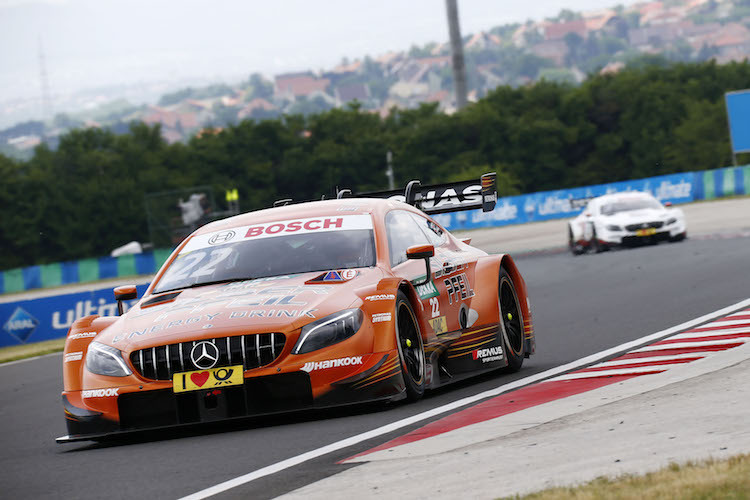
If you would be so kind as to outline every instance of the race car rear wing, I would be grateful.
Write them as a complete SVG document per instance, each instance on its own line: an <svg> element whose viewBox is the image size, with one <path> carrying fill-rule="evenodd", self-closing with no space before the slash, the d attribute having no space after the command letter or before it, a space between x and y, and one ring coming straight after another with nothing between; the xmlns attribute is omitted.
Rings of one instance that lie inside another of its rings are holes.
<svg viewBox="0 0 750 500"><path fill-rule="evenodd" d="M337 190L337 198L359 197L370 198L393 199L407 203L419 209L428 214L436 214L477 209L482 209L485 213L494 210L497 201L496 184L496 172L483 174L479 180L466 181L422 186L419 180L411 180L404 190L395 190L357 193L353 195L350 189ZM281 199L274 202L274 207L298 203L291 199Z"/></svg>
<svg viewBox="0 0 750 500"><path fill-rule="evenodd" d="M467 181L422 186L419 180L410 181L404 190L399 190L357 193L353 197L396 199L405 202L418 208L428 214L435 214L477 209L482 209L485 213L494 210L497 201L496 184L496 173L484 173L479 180ZM349 194L349 189L338 192L338 198L343 198Z"/></svg>

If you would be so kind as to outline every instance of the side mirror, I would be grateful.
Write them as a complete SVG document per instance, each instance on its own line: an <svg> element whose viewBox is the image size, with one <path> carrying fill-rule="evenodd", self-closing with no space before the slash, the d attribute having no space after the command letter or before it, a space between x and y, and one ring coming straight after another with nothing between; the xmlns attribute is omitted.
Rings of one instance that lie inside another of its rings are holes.
<svg viewBox="0 0 750 500"><path fill-rule="evenodd" d="M407 249L406 254L408 259L424 259L426 266L426 273L424 281L417 283L412 282L414 286L421 286L431 281L431 277L430 258L434 256L434 246L430 244L425 245L418 245L412 246Z"/></svg>
<svg viewBox="0 0 750 500"><path fill-rule="evenodd" d="M672 203L668 201L664 203L664 206L667 207L671 207L672 205Z"/></svg>
<svg viewBox="0 0 750 500"><path fill-rule="evenodd" d="M118 305L118 311L119 315L123 315L123 300L131 300L137 298L137 291L135 285L125 285L114 288L114 296L117 301Z"/></svg>

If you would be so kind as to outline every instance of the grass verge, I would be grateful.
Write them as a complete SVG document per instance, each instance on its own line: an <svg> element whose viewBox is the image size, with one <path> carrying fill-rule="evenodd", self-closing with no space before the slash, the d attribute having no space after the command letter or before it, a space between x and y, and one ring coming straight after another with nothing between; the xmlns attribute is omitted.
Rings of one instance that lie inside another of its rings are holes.
<svg viewBox="0 0 750 500"><path fill-rule="evenodd" d="M62 351L65 343L65 338L51 340L1 348L0 349L0 363L4 363L8 362L42 355L50 353Z"/></svg>
<svg viewBox="0 0 750 500"><path fill-rule="evenodd" d="M695 463L691 462L683 465L672 464L661 470L641 476L628 475L612 479L606 478L599 478L577 487L567 487L553 488L524 496L506 497L507 498L530 500L553 500L561 499L592 500L605 498L609 500L630 499L669 500L677 498L684 499L750 499L750 455L740 455L726 460L711 460Z"/></svg>

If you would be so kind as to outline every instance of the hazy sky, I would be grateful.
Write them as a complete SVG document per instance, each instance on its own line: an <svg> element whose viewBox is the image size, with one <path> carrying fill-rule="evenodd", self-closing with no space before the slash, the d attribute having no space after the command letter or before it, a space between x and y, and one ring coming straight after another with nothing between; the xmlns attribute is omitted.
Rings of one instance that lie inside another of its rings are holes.
<svg viewBox="0 0 750 500"><path fill-rule="evenodd" d="M141 81L173 81L200 78L233 82L256 71L268 76L289 71L330 68L345 56L351 59L409 48L413 44L448 40L444 0L272 0L0 0L0 101L40 95L39 44L43 44L49 83L54 94L65 93L76 89ZM464 35L507 23L554 16L564 7L580 11L614 6L618 1L596 0L458 0L461 29Z"/></svg>

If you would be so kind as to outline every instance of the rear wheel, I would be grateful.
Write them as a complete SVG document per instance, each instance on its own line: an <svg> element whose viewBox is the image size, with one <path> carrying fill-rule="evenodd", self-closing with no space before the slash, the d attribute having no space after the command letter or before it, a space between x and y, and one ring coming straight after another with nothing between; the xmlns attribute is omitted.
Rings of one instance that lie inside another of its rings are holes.
<svg viewBox="0 0 750 500"><path fill-rule="evenodd" d="M410 304L404 293L399 290L396 302L396 337L402 373L406 388L407 400L416 401L423 396L425 388L425 359L421 335L416 317Z"/></svg>
<svg viewBox="0 0 750 500"><path fill-rule="evenodd" d="M521 369L525 355L525 348L523 324L523 318L516 291L512 279L505 269L501 269L498 296L499 300L500 322L500 331L503 341L508 364L504 370L507 372L515 372Z"/></svg>

